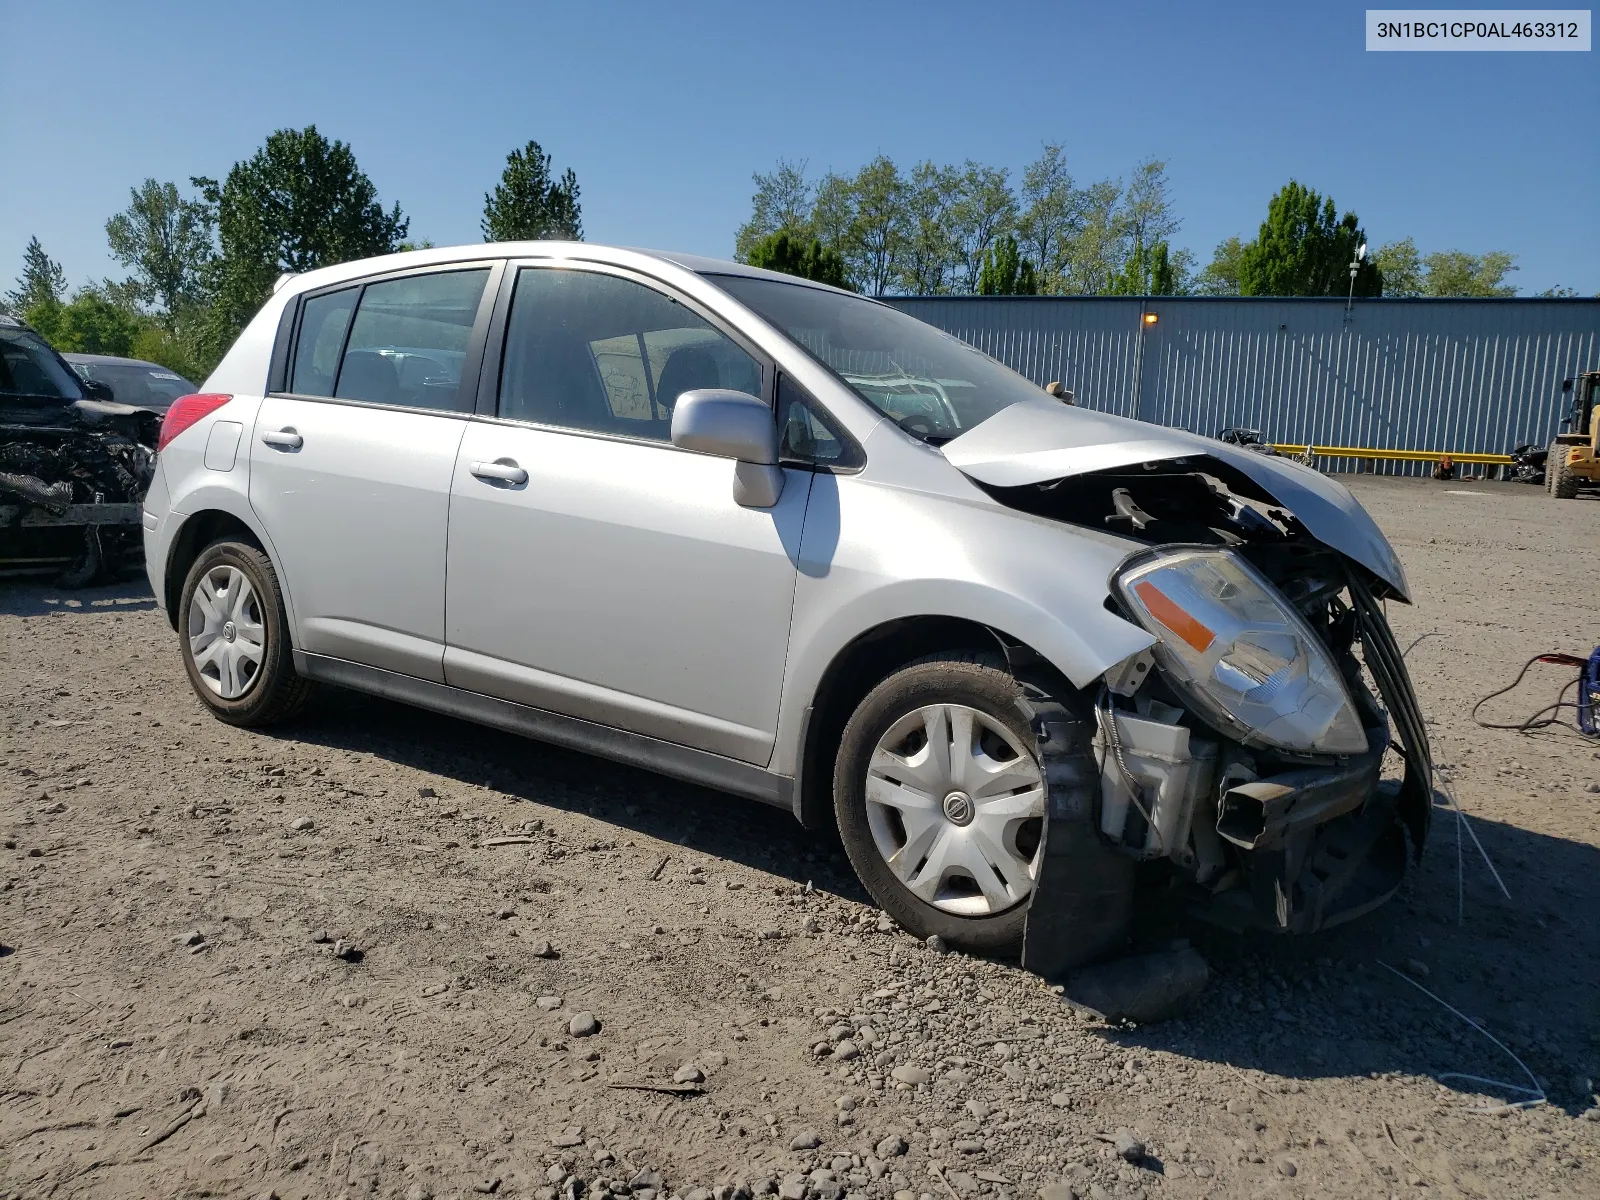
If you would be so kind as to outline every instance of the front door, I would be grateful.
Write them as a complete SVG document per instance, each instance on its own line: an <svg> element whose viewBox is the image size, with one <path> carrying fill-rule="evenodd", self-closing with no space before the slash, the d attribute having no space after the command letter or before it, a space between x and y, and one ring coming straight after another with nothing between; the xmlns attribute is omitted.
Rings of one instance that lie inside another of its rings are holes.
<svg viewBox="0 0 1600 1200"><path fill-rule="evenodd" d="M472 422L460 445L452 487L446 574L446 680L462 687L764 765L774 741L796 574L795 560L812 475L791 469L780 502L771 509L746 509L733 502L732 462L676 449L667 440L676 395L697 387L727 387L763 395L763 368L752 355L684 304L622 275L577 269L524 268L515 283L502 372L498 420Z"/></svg>
<svg viewBox="0 0 1600 1200"><path fill-rule="evenodd" d="M443 682L445 548L451 477L466 421L460 377L489 271L481 268L405 276L317 295L304 301L287 393L267 396L259 410L251 453L250 499L277 553L279 569L296 614L300 649Z"/></svg>

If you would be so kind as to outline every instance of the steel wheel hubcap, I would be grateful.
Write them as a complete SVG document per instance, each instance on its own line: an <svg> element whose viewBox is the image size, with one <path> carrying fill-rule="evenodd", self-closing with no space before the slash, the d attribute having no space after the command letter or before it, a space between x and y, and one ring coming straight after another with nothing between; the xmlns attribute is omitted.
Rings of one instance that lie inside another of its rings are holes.
<svg viewBox="0 0 1600 1200"><path fill-rule="evenodd" d="M901 717L883 734L873 752L866 779L866 811L875 846L897 878L918 898L949 914L970 917L992 915L1014 907L1030 895L1036 880L1042 842L1045 790L1041 769L1032 754L1003 723L977 709L957 703L925 706Z"/></svg>
<svg viewBox="0 0 1600 1200"><path fill-rule="evenodd" d="M189 648L197 673L210 691L224 700L236 700L250 690L260 674L266 639L258 598L244 573L230 565L219 565L206 572L195 589L187 616Z"/></svg>

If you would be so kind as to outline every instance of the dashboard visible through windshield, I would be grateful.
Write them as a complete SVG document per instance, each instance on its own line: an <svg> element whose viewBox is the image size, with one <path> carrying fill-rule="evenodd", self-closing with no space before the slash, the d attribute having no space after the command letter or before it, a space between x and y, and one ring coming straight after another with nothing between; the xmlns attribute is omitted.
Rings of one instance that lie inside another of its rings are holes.
<svg viewBox="0 0 1600 1200"><path fill-rule="evenodd" d="M935 445L954 439L1011 404L1041 398L1040 390L1032 383L959 340L895 310L866 299L808 286L746 276L712 275L715 283L781 330L867 402L916 437Z"/></svg>

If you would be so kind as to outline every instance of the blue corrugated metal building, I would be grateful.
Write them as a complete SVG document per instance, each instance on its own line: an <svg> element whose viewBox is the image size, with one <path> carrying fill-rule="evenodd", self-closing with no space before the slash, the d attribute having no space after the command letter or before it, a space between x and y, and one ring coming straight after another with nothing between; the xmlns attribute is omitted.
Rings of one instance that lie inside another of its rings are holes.
<svg viewBox="0 0 1600 1200"><path fill-rule="evenodd" d="M1041 385L1055 379L1072 389L1083 406L1212 435L1230 424L1256 428L1274 442L1399 450L1505 453L1520 443L1548 444L1568 408L1560 384L1580 371L1600 369L1600 299L1357 300L1348 311L1344 299L1153 297L905 297L889 303L970 343ZM1322 460L1324 468L1350 469L1349 460ZM1409 469L1398 462L1379 469Z"/></svg>

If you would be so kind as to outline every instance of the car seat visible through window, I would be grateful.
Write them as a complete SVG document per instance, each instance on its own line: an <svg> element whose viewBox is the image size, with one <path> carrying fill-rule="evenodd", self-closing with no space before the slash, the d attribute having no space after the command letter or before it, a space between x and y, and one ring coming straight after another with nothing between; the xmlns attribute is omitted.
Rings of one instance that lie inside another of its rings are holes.
<svg viewBox="0 0 1600 1200"><path fill-rule="evenodd" d="M397 371L387 356L373 351L351 350L345 356L335 392L336 397L388 404L402 403Z"/></svg>
<svg viewBox="0 0 1600 1200"><path fill-rule="evenodd" d="M673 351L662 369L657 389L657 402L670 414L679 396L686 391L707 388L718 388L722 386L720 368L711 353L698 346L682 346Z"/></svg>

